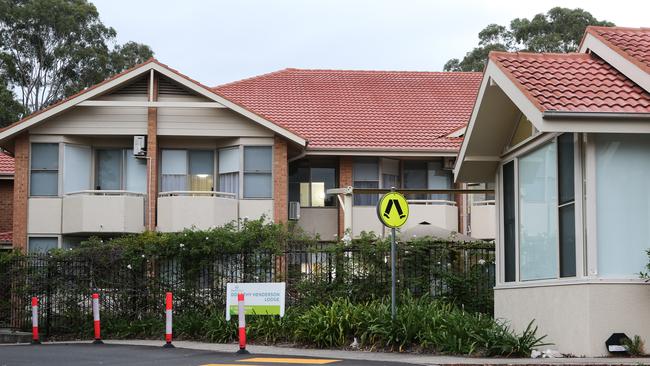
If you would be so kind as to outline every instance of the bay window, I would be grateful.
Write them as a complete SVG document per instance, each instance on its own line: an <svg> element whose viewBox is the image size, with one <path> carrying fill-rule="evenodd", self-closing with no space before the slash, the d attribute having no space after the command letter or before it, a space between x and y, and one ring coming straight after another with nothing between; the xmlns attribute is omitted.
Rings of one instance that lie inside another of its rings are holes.
<svg viewBox="0 0 650 366"><path fill-rule="evenodd" d="M647 184L650 180L650 148L647 135L613 134L595 134L596 195L597 211L596 235L598 259L598 275L605 277L627 277L638 278L638 273L644 269L647 262L646 250L650 247L650 195Z"/></svg>
<svg viewBox="0 0 650 366"><path fill-rule="evenodd" d="M59 156L59 144L55 143L34 143L31 145L30 180L30 196L58 196Z"/></svg>
<svg viewBox="0 0 650 366"><path fill-rule="evenodd" d="M87 146L83 146L68 144L64 144L64 160L63 185L65 194L92 189L91 188L92 182L92 149Z"/></svg>
<svg viewBox="0 0 650 366"><path fill-rule="evenodd" d="M231 147L227 148L219 149L218 169L219 179L219 191L224 192L233 193L239 196L239 181L240 159L240 151L239 147Z"/></svg>
<svg viewBox="0 0 650 366"><path fill-rule="evenodd" d="M146 193L146 160L134 157L132 149L97 149L95 153L96 159L96 167L95 190L123 190L133 192L142 193Z"/></svg>
<svg viewBox="0 0 650 366"><path fill-rule="evenodd" d="M208 150L176 150L166 149L162 150L161 175L161 189L164 192L177 191L214 191L214 151Z"/></svg>
<svg viewBox="0 0 650 366"><path fill-rule="evenodd" d="M244 157L243 188L244 198L272 198L272 146L244 146Z"/></svg>
<svg viewBox="0 0 650 366"><path fill-rule="evenodd" d="M353 162L353 184L354 188L379 188L379 167L377 158L369 157L356 157ZM354 205L361 206L373 206L377 204L379 196L376 194L354 194Z"/></svg>
<svg viewBox="0 0 650 366"><path fill-rule="evenodd" d="M576 276L575 167L574 134L569 133L561 135L549 142L503 165L501 172L503 225L503 244L504 282L551 279L565 277L572 277ZM517 258L518 260L518 278L517 275Z"/></svg>

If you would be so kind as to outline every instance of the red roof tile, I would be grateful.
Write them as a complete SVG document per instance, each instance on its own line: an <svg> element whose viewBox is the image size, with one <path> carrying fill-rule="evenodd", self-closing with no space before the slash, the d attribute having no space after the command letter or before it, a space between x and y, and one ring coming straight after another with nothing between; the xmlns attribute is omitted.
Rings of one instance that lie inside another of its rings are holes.
<svg viewBox="0 0 650 366"><path fill-rule="evenodd" d="M491 52L490 58L528 97L542 111L589 112L650 113L650 94L630 80L613 67L595 55L579 53L563 54L509 53L501 52Z"/></svg>
<svg viewBox="0 0 650 366"><path fill-rule="evenodd" d="M15 170L14 163L14 158L1 152L0 153L0 175L13 175Z"/></svg>
<svg viewBox="0 0 650 366"><path fill-rule="evenodd" d="M1 233L0 234L0 243L12 242L12 232L3 232Z"/></svg>
<svg viewBox="0 0 650 366"><path fill-rule="evenodd" d="M228 99L256 113L266 119L298 134L308 140L310 148L333 149L385 149L408 150L437 150L454 151L459 149L463 138L446 138L448 134L466 125L470 117L482 77L482 73L323 70L286 69L279 71L215 87L214 90Z"/></svg>
<svg viewBox="0 0 650 366"><path fill-rule="evenodd" d="M647 72L650 72L650 28L635 28L613 27L601 27L591 26L587 28L586 32L591 34L603 41L611 48L631 61L639 66Z"/></svg>

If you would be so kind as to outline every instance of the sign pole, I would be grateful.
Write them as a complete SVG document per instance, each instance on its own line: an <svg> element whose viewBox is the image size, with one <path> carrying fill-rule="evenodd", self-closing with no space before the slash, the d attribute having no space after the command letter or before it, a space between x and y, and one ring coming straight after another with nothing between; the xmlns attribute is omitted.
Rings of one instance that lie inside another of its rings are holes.
<svg viewBox="0 0 650 366"><path fill-rule="evenodd" d="M393 322L396 318L396 229L392 227L391 238L391 311Z"/></svg>
<svg viewBox="0 0 650 366"><path fill-rule="evenodd" d="M401 227L406 223L409 215L409 205L407 199L400 193L396 192L393 186L390 192L381 197L377 205L377 216L384 226L391 228L391 306L391 315L393 322L396 318L397 313L396 296L397 259L396 236L396 228Z"/></svg>

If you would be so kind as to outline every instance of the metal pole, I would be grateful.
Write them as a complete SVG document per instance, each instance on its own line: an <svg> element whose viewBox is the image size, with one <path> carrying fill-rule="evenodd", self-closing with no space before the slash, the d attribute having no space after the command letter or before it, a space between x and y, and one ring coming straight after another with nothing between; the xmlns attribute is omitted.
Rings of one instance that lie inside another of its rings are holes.
<svg viewBox="0 0 650 366"><path fill-rule="evenodd" d="M392 227L391 232L391 309L392 319L395 320L396 318L396 229Z"/></svg>

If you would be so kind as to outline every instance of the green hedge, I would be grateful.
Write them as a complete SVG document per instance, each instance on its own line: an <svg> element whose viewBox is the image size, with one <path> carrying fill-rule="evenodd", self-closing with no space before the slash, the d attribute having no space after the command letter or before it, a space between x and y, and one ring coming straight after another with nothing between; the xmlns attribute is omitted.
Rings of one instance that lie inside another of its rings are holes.
<svg viewBox="0 0 650 366"><path fill-rule="evenodd" d="M380 300L358 303L342 298L333 299L330 303L317 305L307 308L289 308L284 318L273 316L247 316L247 335L250 342L257 344L294 344L303 346L323 348L347 348L356 340L360 348L374 350L433 352L447 354L483 356L527 356L533 348L542 346L544 337L537 335L537 329L531 325L522 334L516 334L503 323L481 314L467 312L444 302L404 295L400 298L396 321L391 321L390 300ZM237 338L237 320L226 321L222 310L216 309L208 314L191 313L174 317L174 333L176 338L181 339L225 343L234 342ZM160 338L164 324L161 318L133 321L122 319L103 319L104 333L111 338Z"/></svg>

